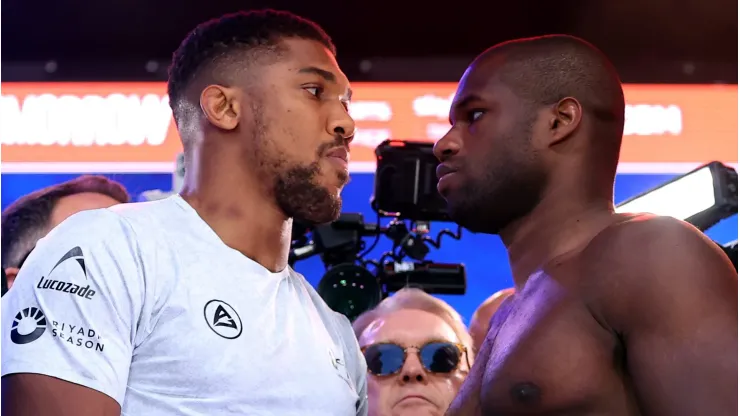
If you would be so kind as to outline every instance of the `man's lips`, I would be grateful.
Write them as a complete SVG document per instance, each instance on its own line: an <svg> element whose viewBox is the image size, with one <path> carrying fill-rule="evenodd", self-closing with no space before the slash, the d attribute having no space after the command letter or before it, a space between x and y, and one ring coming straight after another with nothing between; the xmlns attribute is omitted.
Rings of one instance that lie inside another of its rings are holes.
<svg viewBox="0 0 740 416"><path fill-rule="evenodd" d="M330 150L326 155L328 157L333 157L341 160L345 162L345 163L349 163L349 156L350 158L349 152L346 148L342 147L341 147Z"/></svg>
<svg viewBox="0 0 740 416"><path fill-rule="evenodd" d="M455 169L443 163L437 166L436 171L436 175L438 179L440 179L446 175L456 172L456 169Z"/></svg>
<svg viewBox="0 0 740 416"><path fill-rule="evenodd" d="M402 397L396 404L400 404L406 401L423 401L431 404L433 402L426 397L422 395L418 394L412 394Z"/></svg>

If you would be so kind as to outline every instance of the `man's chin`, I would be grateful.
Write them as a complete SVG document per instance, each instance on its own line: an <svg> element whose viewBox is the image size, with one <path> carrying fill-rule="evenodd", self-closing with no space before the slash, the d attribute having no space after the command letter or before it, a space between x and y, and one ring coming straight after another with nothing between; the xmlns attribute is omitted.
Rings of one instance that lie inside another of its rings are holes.
<svg viewBox="0 0 740 416"><path fill-rule="evenodd" d="M339 198L344 188L349 182L349 178L339 178L335 177L333 178L327 178L323 185L324 189L331 195L333 195Z"/></svg>
<svg viewBox="0 0 740 416"><path fill-rule="evenodd" d="M487 232L484 223L483 212L475 206L461 201L458 203L448 201L447 211L450 218L457 224L472 232Z"/></svg>
<svg viewBox="0 0 740 416"><path fill-rule="evenodd" d="M304 209L310 207L304 207L296 212L294 219L299 222L311 225L322 225L331 223L337 220L341 214L342 203L341 198L337 198L325 205L320 207L313 207L313 209Z"/></svg>
<svg viewBox="0 0 740 416"><path fill-rule="evenodd" d="M302 217L298 216L294 217L294 221L297 221L303 224L310 226L318 226L331 224L339 218L338 214L337 216L332 216L310 217Z"/></svg>

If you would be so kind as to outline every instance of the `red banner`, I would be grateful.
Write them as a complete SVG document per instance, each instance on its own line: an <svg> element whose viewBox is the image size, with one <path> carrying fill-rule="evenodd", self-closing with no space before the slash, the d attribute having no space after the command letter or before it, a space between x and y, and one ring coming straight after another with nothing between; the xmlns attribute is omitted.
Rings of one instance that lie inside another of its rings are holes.
<svg viewBox="0 0 740 416"><path fill-rule="evenodd" d="M106 169L113 171L169 171L181 146L172 118L164 83L3 83L0 101L2 154L3 171L45 171L62 170L79 172ZM635 171L676 170L674 166L689 166L713 160L736 164L738 152L738 108L737 85L624 85L627 102L625 133L621 163ZM354 98L350 110L358 128L352 151L353 171L374 169L374 148L385 138L437 140L449 129L448 111L456 83L354 83Z"/></svg>

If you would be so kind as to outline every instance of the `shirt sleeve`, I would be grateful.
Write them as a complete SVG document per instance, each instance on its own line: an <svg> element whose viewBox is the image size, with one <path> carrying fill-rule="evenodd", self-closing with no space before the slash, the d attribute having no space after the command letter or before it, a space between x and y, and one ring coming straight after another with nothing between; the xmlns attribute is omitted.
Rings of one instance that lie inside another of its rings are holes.
<svg viewBox="0 0 740 416"><path fill-rule="evenodd" d="M139 249L131 227L125 219L108 210L92 210L74 215L58 226L39 242L24 264L12 287L2 299L2 376L17 373L31 373L47 375L90 388L110 396L122 405L126 387L136 334L144 300L144 273Z"/></svg>
<svg viewBox="0 0 740 416"><path fill-rule="evenodd" d="M339 325L342 330L342 336L345 348L345 355L350 375L352 377L358 397L358 402L356 406L356 416L368 416L367 372L367 365L351 326L349 320L343 315L336 313L336 315L339 320Z"/></svg>

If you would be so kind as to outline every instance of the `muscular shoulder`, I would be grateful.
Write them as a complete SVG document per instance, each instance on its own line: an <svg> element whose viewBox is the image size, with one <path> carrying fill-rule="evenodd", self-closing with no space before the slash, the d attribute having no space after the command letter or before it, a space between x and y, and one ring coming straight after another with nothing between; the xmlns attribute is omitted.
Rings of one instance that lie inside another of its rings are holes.
<svg viewBox="0 0 740 416"><path fill-rule="evenodd" d="M693 299L720 298L729 291L736 295L737 276L732 265L718 246L692 225L669 217L643 215L628 219L608 228L595 238L582 255L582 273L586 279L592 279L606 313L619 321L624 316L634 317L661 308L665 310L680 306L690 308Z"/></svg>
<svg viewBox="0 0 740 416"><path fill-rule="evenodd" d="M138 262L149 263L148 258L154 258L158 247L166 246L165 237L157 232L157 222L146 213L136 211L138 204L121 204L133 206L123 208L118 206L110 208L83 211L72 215L52 230L47 236L40 240L34 252L43 247L49 254L48 250L55 251L55 246L60 248L71 246L80 247L85 254L100 259L110 258L124 260L124 258L134 259Z"/></svg>
<svg viewBox="0 0 740 416"><path fill-rule="evenodd" d="M156 228L150 220L143 222L136 219L146 217L142 215L128 215L127 210L113 209L100 209L83 211L69 217L39 241L27 260L15 283L23 279L23 275L47 274L68 259L74 258L82 265L90 281L100 285L116 285L125 284L127 290L143 290L148 286L143 281L154 279L158 282L155 293L159 293L170 287L170 274L160 266L169 263L173 255L163 251L161 247L166 247L166 237L160 235L156 232ZM120 290L115 290L110 293L118 297Z"/></svg>
<svg viewBox="0 0 740 416"><path fill-rule="evenodd" d="M688 223L669 217L661 217L649 215L641 215L626 219L608 228L598 235L584 252L583 259L585 265L599 269L602 273L617 274L628 272L632 275L639 275L669 269L676 269L678 265L685 267L709 266L723 268L729 264L721 250L700 231Z"/></svg>
<svg viewBox="0 0 740 416"><path fill-rule="evenodd" d="M179 230L177 231L187 232L189 228L184 226L190 219L185 216L182 210L173 198L169 198L162 200L136 203L120 204L103 210L116 217L118 221L125 223L138 235L151 239L155 239L163 236L162 231Z"/></svg>
<svg viewBox="0 0 740 416"><path fill-rule="evenodd" d="M90 248L99 248L101 243L116 245L124 244L135 239L135 233L129 222L123 217L108 209L97 209L84 211L74 214L50 231L48 235L39 241L37 248L43 246L54 246L60 244L66 245L73 240Z"/></svg>

